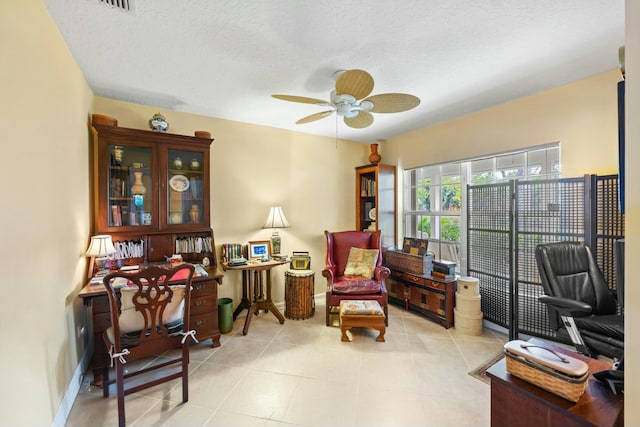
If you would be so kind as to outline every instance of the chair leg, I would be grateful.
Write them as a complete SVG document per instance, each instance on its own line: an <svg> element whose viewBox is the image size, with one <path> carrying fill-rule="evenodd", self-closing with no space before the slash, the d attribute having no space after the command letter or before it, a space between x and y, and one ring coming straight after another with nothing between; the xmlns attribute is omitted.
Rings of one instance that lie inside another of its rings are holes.
<svg viewBox="0 0 640 427"><path fill-rule="evenodd" d="M328 305L326 305L326 326L330 326L330 313L331 307Z"/></svg>
<svg viewBox="0 0 640 427"><path fill-rule="evenodd" d="M385 317L385 326L388 327L388 318L389 320L388 311L388 306L386 303L383 307L383 309Z"/></svg>
<svg viewBox="0 0 640 427"><path fill-rule="evenodd" d="M182 385L183 403L187 402L189 397L188 394L188 376L189 370L188 372L189 356L189 347L188 349L189 344L188 340L183 346L183 351L181 364L182 370Z"/></svg>
<svg viewBox="0 0 640 427"><path fill-rule="evenodd" d="M120 361L116 360L115 362L116 380L117 399L118 407L118 413L119 427L125 427L126 421L125 409L124 402L124 367Z"/></svg>
<svg viewBox="0 0 640 427"><path fill-rule="evenodd" d="M109 367L107 364L102 370L102 381L103 397L105 398L109 397Z"/></svg>

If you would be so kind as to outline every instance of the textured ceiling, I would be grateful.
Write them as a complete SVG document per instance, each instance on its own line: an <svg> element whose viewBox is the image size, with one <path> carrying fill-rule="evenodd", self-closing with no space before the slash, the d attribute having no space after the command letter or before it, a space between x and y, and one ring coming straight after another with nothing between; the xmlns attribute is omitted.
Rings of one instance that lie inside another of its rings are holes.
<svg viewBox="0 0 640 427"><path fill-rule="evenodd" d="M371 143L617 68L619 47L624 44L624 0L358 0L223 0L131 0L132 11L122 11L95 0L43 0L95 95L159 107L171 122L169 110L198 114ZM407 112L375 115L374 123L366 129L351 129L334 115L308 124L296 125L296 120L328 108L273 99L270 94L289 94L329 100L335 71L358 68L368 71L376 81L372 94L399 92L412 94L422 99L419 106Z"/></svg>

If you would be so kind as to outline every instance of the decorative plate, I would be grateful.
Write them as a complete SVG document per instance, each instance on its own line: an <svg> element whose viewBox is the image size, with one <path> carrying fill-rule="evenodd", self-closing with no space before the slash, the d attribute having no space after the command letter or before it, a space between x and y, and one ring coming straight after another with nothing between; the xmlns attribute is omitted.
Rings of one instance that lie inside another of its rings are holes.
<svg viewBox="0 0 640 427"><path fill-rule="evenodd" d="M189 187L190 183L188 178L183 175L174 175L174 176L170 178L169 183L170 187L175 191L182 192L186 191Z"/></svg>
<svg viewBox="0 0 640 427"><path fill-rule="evenodd" d="M372 208L368 213L370 219L372 220L376 220L376 208Z"/></svg>

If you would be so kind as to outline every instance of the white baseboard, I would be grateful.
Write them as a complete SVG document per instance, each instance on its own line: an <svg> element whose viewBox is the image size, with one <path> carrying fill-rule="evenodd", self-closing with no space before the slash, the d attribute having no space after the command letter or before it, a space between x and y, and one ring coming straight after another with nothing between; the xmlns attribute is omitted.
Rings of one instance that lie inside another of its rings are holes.
<svg viewBox="0 0 640 427"><path fill-rule="evenodd" d="M84 372L86 372L88 366L91 358L91 355L88 349L87 349L82 357L74 374L70 382L54 419L51 425L53 427L64 427L76 398L81 388L84 377Z"/></svg>

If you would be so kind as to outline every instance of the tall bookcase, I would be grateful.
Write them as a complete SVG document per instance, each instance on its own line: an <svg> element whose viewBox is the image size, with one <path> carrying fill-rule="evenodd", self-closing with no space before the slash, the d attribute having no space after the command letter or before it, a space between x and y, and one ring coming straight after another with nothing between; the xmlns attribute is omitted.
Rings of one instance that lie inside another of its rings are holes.
<svg viewBox="0 0 640 427"><path fill-rule="evenodd" d="M396 185L396 169L394 165L378 164L370 164L356 167L356 229L363 231L381 230L383 248L397 245L396 236L397 232L396 225L396 206L397 202Z"/></svg>

